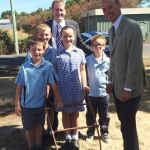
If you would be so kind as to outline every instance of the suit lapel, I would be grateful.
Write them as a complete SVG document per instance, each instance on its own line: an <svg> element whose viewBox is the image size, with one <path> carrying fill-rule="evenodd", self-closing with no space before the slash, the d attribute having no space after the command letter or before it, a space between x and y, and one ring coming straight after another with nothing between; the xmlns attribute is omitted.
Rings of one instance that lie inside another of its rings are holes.
<svg viewBox="0 0 150 150"><path fill-rule="evenodd" d="M114 40L112 44L112 51L111 55L113 55L115 50L115 47L117 43L119 38L121 35L121 33L123 30L125 19L125 17L123 16L118 28L115 35ZM110 31L111 36L112 35L112 31ZM110 39L111 41L112 43L112 38Z"/></svg>

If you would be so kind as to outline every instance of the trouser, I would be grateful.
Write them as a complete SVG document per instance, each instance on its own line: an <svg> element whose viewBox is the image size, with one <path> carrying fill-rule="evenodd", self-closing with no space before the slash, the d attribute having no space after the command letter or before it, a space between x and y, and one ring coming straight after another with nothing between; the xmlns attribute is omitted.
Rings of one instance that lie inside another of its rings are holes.
<svg viewBox="0 0 150 150"><path fill-rule="evenodd" d="M138 107L139 101L141 98L141 96L131 99L130 100L126 102L121 102L119 99L118 100L114 94L114 99L116 107L118 117L121 123L121 129L124 145L124 150L139 150L138 135L137 136L136 122L136 118L135 118Z"/></svg>
<svg viewBox="0 0 150 150"><path fill-rule="evenodd" d="M97 113L99 116L99 120L100 130L101 134L106 133L108 133L108 129L110 118L108 113L109 97L110 96L100 97L90 97L92 96L88 97L88 102L89 104L89 101L90 102L93 108L94 115L93 113L93 116L90 108L90 105L88 104L87 107L86 118L86 122L88 126L91 126L95 124L96 117ZM87 135L94 135L95 128L93 127L92 127L87 130Z"/></svg>

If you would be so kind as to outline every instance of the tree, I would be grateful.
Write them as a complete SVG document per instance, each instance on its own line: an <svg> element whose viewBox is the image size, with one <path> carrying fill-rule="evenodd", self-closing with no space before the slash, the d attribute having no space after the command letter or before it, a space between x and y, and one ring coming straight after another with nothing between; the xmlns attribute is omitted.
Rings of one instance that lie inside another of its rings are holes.
<svg viewBox="0 0 150 150"><path fill-rule="evenodd" d="M1 13L1 18L10 18L11 14L11 11L9 10L7 10ZM18 16L19 15L15 10L15 15Z"/></svg>

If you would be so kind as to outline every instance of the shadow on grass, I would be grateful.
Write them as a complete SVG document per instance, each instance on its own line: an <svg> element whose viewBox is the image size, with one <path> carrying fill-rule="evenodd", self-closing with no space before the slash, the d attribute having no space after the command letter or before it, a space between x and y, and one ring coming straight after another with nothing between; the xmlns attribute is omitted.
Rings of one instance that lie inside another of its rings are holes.
<svg viewBox="0 0 150 150"><path fill-rule="evenodd" d="M24 134L22 129L18 129L16 125L15 127L14 125L12 126L8 126L0 127L0 150L25 150L27 149L27 145L23 134Z"/></svg>

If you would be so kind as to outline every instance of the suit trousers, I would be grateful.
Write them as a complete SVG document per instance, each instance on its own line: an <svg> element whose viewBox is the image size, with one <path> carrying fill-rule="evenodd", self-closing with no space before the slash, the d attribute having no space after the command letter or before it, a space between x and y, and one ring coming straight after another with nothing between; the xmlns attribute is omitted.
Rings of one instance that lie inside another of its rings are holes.
<svg viewBox="0 0 150 150"><path fill-rule="evenodd" d="M141 96L133 98L126 102L121 102L114 94L114 99L117 112L118 117L121 123L121 131L123 139L124 150L139 150L139 145L137 132L136 125L136 114L138 107L139 102L141 98Z"/></svg>

